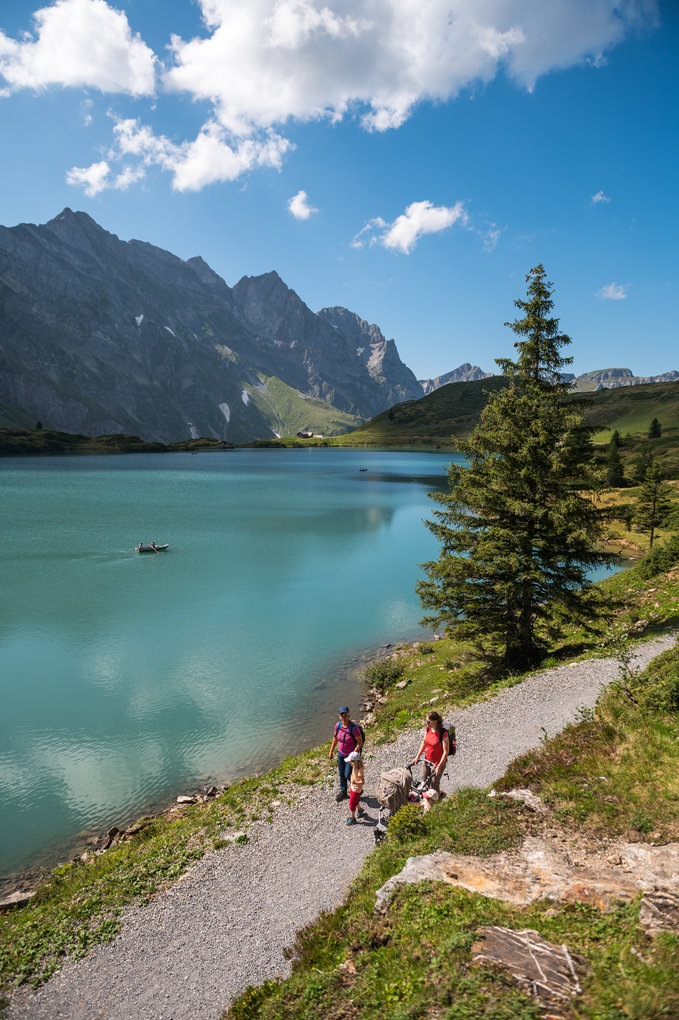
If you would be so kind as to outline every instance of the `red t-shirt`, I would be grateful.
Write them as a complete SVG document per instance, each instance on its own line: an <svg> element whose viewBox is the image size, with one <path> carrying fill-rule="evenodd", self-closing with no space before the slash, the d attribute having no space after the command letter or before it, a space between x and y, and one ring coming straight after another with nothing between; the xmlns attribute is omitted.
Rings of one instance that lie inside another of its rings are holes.
<svg viewBox="0 0 679 1020"><path fill-rule="evenodd" d="M434 764L439 764L444 752L443 737L447 731L442 730L438 733L432 729L428 729L425 738L425 758Z"/></svg>

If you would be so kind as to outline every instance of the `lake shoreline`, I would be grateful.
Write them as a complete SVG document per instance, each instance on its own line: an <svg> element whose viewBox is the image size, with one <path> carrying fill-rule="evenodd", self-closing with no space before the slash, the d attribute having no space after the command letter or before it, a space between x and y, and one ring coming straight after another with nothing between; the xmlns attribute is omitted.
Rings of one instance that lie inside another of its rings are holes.
<svg viewBox="0 0 679 1020"><path fill-rule="evenodd" d="M225 782L217 776L207 776L166 798L162 798L143 808L141 814L134 812L115 823L111 823L105 831L97 829L85 830L62 844L62 849L56 849L45 854L43 863L0 875L0 901L16 893L31 894L47 881L54 869L66 863L80 862L90 854L104 853L137 834L135 830L140 822L146 823L161 818L170 819L188 805L204 803L219 796L241 781L252 778L263 778L280 766L284 758L278 755L260 770L236 776ZM352 656L348 661L361 663L354 667L345 666L340 672L348 676L351 672L363 675L370 664L383 658L388 658L396 648L415 648L423 639L409 639L380 645ZM363 710L369 691L365 680L356 675L350 683L356 687L360 711L351 714L364 725ZM328 741L295 748L286 757L294 757L330 743L333 721L329 716L328 723Z"/></svg>
<svg viewBox="0 0 679 1020"><path fill-rule="evenodd" d="M143 440L137 436L121 433L94 437L51 430L25 430L0 428L0 457L51 457L65 455L99 455L184 452L195 453L225 452L238 450L265 449L289 450L318 449L357 450L395 452L427 452L456 453L454 444L446 444L435 438L391 445L387 443L335 443L334 441L350 434L302 440L291 437L283 439L257 440L247 443L235 444L209 437L166 443Z"/></svg>

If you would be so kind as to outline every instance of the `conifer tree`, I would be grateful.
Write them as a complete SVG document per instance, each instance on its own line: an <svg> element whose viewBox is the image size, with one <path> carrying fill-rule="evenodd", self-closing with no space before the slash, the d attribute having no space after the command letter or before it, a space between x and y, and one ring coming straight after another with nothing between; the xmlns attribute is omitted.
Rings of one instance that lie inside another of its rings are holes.
<svg viewBox="0 0 679 1020"><path fill-rule="evenodd" d="M649 443L645 440L641 445L638 453L634 459L632 465L632 476L635 483L639 484L643 483L648 469L653 462L653 454Z"/></svg>
<svg viewBox="0 0 679 1020"><path fill-rule="evenodd" d="M649 427L648 436L649 439L653 439L660 438L662 434L662 429L657 417L654 417Z"/></svg>
<svg viewBox="0 0 679 1020"><path fill-rule="evenodd" d="M647 469L637 504L634 522L640 531L648 531L650 536L649 549L652 548L656 529L664 520L672 509L669 487L664 481L660 465L654 461Z"/></svg>
<svg viewBox="0 0 679 1020"><path fill-rule="evenodd" d="M509 382L508 388L491 395L471 440L455 444L467 456L467 465L449 465L449 492L432 495L440 506L428 526L443 546L438 560L423 565L427 578L418 584L418 594L428 614L422 623L444 628L454 636L472 639L480 650L505 669L522 670L538 662L549 638L559 632L559 615L564 613L571 620L592 621L593 607L585 601L588 569L610 558L592 548L602 527L602 514L580 490L589 470L585 458L588 445L576 440L582 419L573 404L564 399L570 385L561 381L561 370L572 361L559 353L571 340L559 331L559 320L552 317L552 287L541 264L527 274L527 299L514 302L524 316L507 325L518 335L516 360L496 359Z"/></svg>
<svg viewBox="0 0 679 1020"><path fill-rule="evenodd" d="M606 466L606 482L608 486L617 488L622 487L625 483L624 470L622 460L618 450L618 446L612 437L608 447Z"/></svg>

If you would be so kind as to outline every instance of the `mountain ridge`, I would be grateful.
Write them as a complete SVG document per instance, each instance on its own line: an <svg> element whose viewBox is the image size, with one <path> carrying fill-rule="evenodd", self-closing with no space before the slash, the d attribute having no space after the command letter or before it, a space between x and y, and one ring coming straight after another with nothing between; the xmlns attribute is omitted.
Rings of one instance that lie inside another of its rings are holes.
<svg viewBox="0 0 679 1020"><path fill-rule="evenodd" d="M407 395L418 395L417 381L400 360L393 341L373 343L368 359L356 356L355 343L323 317L313 313L274 271L258 277L244 277L232 288L198 255L186 261L145 241L124 241L100 227L89 215L66 208L45 225L24 224L0 228L0 421L10 427L32 418L62 430L97 435L123 432L162 442L180 441L197 432L223 440L239 442L275 436L288 429L285 410L293 402L296 428L304 417L304 401L311 401L308 417L319 416L318 400L327 403L326 424L343 432ZM270 379L280 379L281 407L272 391L262 398Z"/></svg>
<svg viewBox="0 0 679 1020"><path fill-rule="evenodd" d="M0 425L23 428L33 419L56 429L95 436L116 433L135 434L148 441L177 442L199 433L223 441L242 442L288 435L304 429L331 435L346 432L394 406L416 400L448 384L498 378L469 362L432 379L419 380L401 360L395 340L385 338L379 327L340 305L313 312L274 270L255 276L244 276L231 288L199 254L185 260L144 240L123 241L87 215L67 208L46 223L0 227ZM630 369L601 369L574 378L574 390L592 390L679 379L679 371L646 377L633 376Z"/></svg>

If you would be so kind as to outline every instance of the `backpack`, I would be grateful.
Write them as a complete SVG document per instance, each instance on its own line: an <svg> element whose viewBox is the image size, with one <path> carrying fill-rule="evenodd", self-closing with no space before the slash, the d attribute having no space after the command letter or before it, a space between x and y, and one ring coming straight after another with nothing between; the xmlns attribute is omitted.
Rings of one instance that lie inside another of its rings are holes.
<svg viewBox="0 0 679 1020"><path fill-rule="evenodd" d="M380 805L392 814L408 803L412 782L412 776L410 770L404 767L400 767L381 773L376 788L376 797Z"/></svg>
<svg viewBox="0 0 679 1020"><path fill-rule="evenodd" d="M362 727L357 723L351 720L348 729L353 739L356 740L354 731L356 728L360 732L362 740L361 751L362 751L365 745L365 733ZM335 726L335 736L339 741L339 730L342 725L339 721Z"/></svg>

